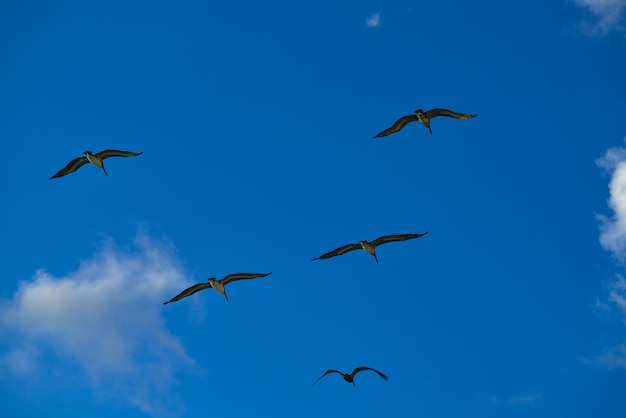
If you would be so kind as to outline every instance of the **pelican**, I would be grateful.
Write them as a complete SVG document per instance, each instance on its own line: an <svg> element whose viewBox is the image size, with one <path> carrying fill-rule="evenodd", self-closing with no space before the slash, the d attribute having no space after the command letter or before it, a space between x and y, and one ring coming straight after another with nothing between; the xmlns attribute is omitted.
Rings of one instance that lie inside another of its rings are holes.
<svg viewBox="0 0 626 418"><path fill-rule="evenodd" d="M50 180L56 178L61 177L76 171L85 164L90 163L104 171L105 177L107 173L102 160L113 156L124 157L137 156L143 154L143 152L135 153L136 152L113 150L105 150L95 154L90 151L84 151L85 156L76 158L69 162L66 166L51 177Z"/></svg>
<svg viewBox="0 0 626 418"><path fill-rule="evenodd" d="M421 109L415 110L415 114L403 116L399 119L389 128L381 132L372 138L383 137L398 132L409 123L416 121L420 122L424 126L429 130L432 136L432 131L430 125L430 119L440 116L445 116L457 119L470 119L479 115L475 114L470 114L458 113L445 109L436 108L425 112Z"/></svg>
<svg viewBox="0 0 626 418"><path fill-rule="evenodd" d="M369 254L373 256L378 265L378 260L375 251L377 246L391 242L408 240L418 238L429 233L427 232L420 234L399 234L384 236L378 238L370 242L364 240L360 240L359 243L345 245L311 260L325 259L342 255L353 250L362 249Z"/></svg>
<svg viewBox="0 0 626 418"><path fill-rule="evenodd" d="M239 280L253 279L258 278L265 277L273 273L271 272L266 274L258 273L244 273L230 274L219 280L213 277L207 279L208 283L199 283L184 290L170 300L163 303L166 304L175 302L192 295L204 289L212 288L223 295L228 303L228 295L227 297L225 286L230 283Z"/></svg>
<svg viewBox="0 0 626 418"><path fill-rule="evenodd" d="M373 371L379 375L379 376L385 380L389 380L387 376L379 371L369 367L358 367L353 370L351 374L346 374L341 372L337 370L332 369L328 370L313 383L312 387L314 387L317 382L324 377L329 374L333 373L337 373L341 375L346 382L351 383L356 387L354 380L355 375L360 372L365 370L369 370Z"/></svg>

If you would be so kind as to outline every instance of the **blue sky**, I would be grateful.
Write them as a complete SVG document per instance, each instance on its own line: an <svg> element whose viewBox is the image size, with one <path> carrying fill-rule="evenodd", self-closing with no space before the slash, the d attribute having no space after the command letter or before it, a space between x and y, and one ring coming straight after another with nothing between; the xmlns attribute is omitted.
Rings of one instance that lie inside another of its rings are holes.
<svg viewBox="0 0 626 418"><path fill-rule="evenodd" d="M121 417L346 417L626 417L626 119L626 0L426 2L407 1L205 2L51 2L7 0L0 5L0 167L2 198L0 211L0 402L8 416ZM371 137L414 109L440 107L480 115L469 121L435 118L432 137L420 124L410 124L397 134L375 140ZM384 235L430 231L426 237L378 248L379 264L362 251L312 263L311 258L345 244ZM189 285L235 272L271 272L270 277L228 285L229 302L210 289L168 306L161 304ZM85 150L141 150L142 156L106 160L107 176L90 164L63 178L47 179ZM350 371L357 366L371 366L390 376L388 382L367 371L357 376L355 389L334 374L310 386L328 368Z"/></svg>

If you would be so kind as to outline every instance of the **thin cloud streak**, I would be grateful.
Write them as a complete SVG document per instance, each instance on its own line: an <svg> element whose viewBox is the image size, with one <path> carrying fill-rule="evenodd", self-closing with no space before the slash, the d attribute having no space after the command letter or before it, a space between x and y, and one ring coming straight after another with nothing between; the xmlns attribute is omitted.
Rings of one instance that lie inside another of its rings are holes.
<svg viewBox="0 0 626 418"><path fill-rule="evenodd" d="M626 9L626 0L573 0L576 5L580 7L588 10L594 15L597 20L595 24L586 28L590 34L602 34L607 32L612 29L617 28L624 17L622 12Z"/></svg>
<svg viewBox="0 0 626 418"><path fill-rule="evenodd" d="M366 19L366 26L369 27L376 27L380 26L380 13L375 13L367 18Z"/></svg>
<svg viewBox="0 0 626 418"><path fill-rule="evenodd" d="M38 270L32 280L21 282L13 298L0 304L0 332L3 336L3 350L0 354L0 366L13 375L30 378L49 367L72 370L78 365L81 374L99 396L121 398L152 416L175 416L183 413L185 407L172 390L177 383L175 374L196 369L195 362L186 352L181 342L168 331L161 316L162 301L166 295L188 285L171 248L140 233L130 251L123 251L110 241L105 242L102 249L90 259L82 262L77 270L57 279L44 270ZM57 364L45 366L39 356L45 352L52 353Z"/></svg>

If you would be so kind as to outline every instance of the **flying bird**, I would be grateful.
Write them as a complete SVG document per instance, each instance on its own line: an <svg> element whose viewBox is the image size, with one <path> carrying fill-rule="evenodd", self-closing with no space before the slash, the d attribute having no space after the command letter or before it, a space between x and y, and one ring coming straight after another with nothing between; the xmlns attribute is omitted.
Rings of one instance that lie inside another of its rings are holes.
<svg viewBox="0 0 626 418"><path fill-rule="evenodd" d="M235 281L266 277L271 274L271 272L266 274L258 273L240 273L227 275L222 279L218 280L215 278L208 278L208 283L199 283L184 290L170 300L163 303L166 304L175 302L192 295L204 289L212 288L224 295L227 302L228 302L228 298L225 287L228 284Z"/></svg>
<svg viewBox="0 0 626 418"><path fill-rule="evenodd" d="M418 238L429 233L427 232L420 234L399 234L383 236L369 242L365 240L360 240L359 243L350 244L340 247L311 260L325 259L342 255L353 250L362 249L369 254L373 256L378 265L378 261L375 250L377 246L391 242L402 241Z"/></svg>
<svg viewBox="0 0 626 418"><path fill-rule="evenodd" d="M341 375L346 382L351 383L356 387L354 380L355 375L360 372L365 370L369 370L373 371L379 375L379 376L385 380L389 380L387 376L379 371L369 367L358 367L353 370L351 374L346 374L341 372L337 370L332 369L328 370L313 383L312 387L314 387L317 382L324 377L329 374L333 373L337 373Z"/></svg>
<svg viewBox="0 0 626 418"><path fill-rule="evenodd" d="M135 153L136 152L113 150L105 150L95 154L90 151L84 151L85 156L76 158L69 162L66 166L51 177L50 180L56 178L61 177L74 172L84 165L90 163L104 171L105 177L107 173L103 163L103 160L110 157L124 157L137 156L143 154L143 152Z"/></svg>
<svg viewBox="0 0 626 418"><path fill-rule="evenodd" d="M395 122L392 126L373 137L374 138L383 137L398 132L408 124L412 122L418 121L429 130L431 135L433 134L430 125L430 119L440 116L445 116L457 119L470 119L479 115L473 114L458 113L445 109L436 108L425 112L421 109L415 110L415 114L403 116Z"/></svg>

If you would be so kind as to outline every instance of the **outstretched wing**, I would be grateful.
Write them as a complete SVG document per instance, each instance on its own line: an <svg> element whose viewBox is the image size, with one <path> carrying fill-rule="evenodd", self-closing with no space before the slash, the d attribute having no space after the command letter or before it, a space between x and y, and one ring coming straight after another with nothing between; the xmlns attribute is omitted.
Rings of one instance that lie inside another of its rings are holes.
<svg viewBox="0 0 626 418"><path fill-rule="evenodd" d="M402 241L418 238L424 235L428 234L428 230L427 232L420 234L398 234L383 236L376 239L369 244L376 246L387 243L391 242Z"/></svg>
<svg viewBox="0 0 626 418"><path fill-rule="evenodd" d="M475 115L470 114L460 113L454 112L447 109L435 108L424 113L430 119L440 116L445 116L450 117L456 119L469 119L473 118L479 114L473 114Z"/></svg>
<svg viewBox="0 0 626 418"><path fill-rule="evenodd" d="M341 375L344 375L340 371L332 369L329 369L316 380L312 385L313 388L317 382L324 377L329 374L333 373L337 373Z"/></svg>
<svg viewBox="0 0 626 418"><path fill-rule="evenodd" d="M75 171L82 166L88 163L87 157L79 157L74 159L69 163L62 169L52 176L50 179L61 177L71 173Z"/></svg>
<svg viewBox="0 0 626 418"><path fill-rule="evenodd" d="M207 289L212 287L210 283L201 283L194 285L184 290L170 300L166 302L163 303L166 304L178 301L184 298L192 295L202 290Z"/></svg>
<svg viewBox="0 0 626 418"><path fill-rule="evenodd" d="M271 272L266 274L260 273L240 273L227 275L222 279L218 281L224 285L239 280L243 280L259 278L265 277L273 273Z"/></svg>
<svg viewBox="0 0 626 418"><path fill-rule="evenodd" d="M399 119L389 128L381 132L372 138L383 137L397 132L401 130L405 126L409 123L416 121L418 121L417 115L413 114L404 116Z"/></svg>
<svg viewBox="0 0 626 418"><path fill-rule="evenodd" d="M137 153L128 151L110 150L105 150L95 154L98 158L104 159L115 156L120 157L126 157L137 156L143 154L143 152L141 152Z"/></svg>
<svg viewBox="0 0 626 418"><path fill-rule="evenodd" d="M311 260L325 259L333 257L342 255L348 252L362 248L361 244L348 244L346 245L338 248L324 254L316 258L314 258Z"/></svg>
<svg viewBox="0 0 626 418"><path fill-rule="evenodd" d="M352 373L353 378L357 373L358 373L365 370L369 370L373 371L379 375L379 376L385 380L388 380L388 377L384 374L377 370L369 367L358 367L357 369L356 367Z"/></svg>

